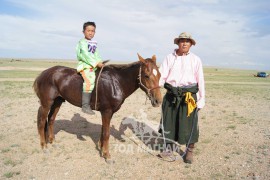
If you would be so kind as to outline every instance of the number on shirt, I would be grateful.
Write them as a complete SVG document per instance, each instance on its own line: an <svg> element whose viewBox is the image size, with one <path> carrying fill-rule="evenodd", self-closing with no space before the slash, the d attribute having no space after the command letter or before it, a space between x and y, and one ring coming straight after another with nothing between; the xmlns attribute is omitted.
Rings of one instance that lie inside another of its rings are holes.
<svg viewBox="0 0 270 180"><path fill-rule="evenodd" d="M97 45L93 45L93 46L90 44L88 44L88 52L90 52L94 54L95 52L97 47L95 46Z"/></svg>

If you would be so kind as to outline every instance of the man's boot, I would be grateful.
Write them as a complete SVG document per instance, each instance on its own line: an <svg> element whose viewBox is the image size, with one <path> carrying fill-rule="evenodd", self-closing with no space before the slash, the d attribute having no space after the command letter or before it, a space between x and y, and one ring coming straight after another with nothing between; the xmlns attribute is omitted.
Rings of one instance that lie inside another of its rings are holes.
<svg viewBox="0 0 270 180"><path fill-rule="evenodd" d="M95 113L94 110L93 112L90 106L91 94L92 93L87 93L83 92L82 97L82 111L85 113L92 115L96 114Z"/></svg>
<svg viewBox="0 0 270 180"><path fill-rule="evenodd" d="M196 144L192 143L188 145L185 156L183 158L185 163L192 164L193 160L193 151L195 147L195 145Z"/></svg>

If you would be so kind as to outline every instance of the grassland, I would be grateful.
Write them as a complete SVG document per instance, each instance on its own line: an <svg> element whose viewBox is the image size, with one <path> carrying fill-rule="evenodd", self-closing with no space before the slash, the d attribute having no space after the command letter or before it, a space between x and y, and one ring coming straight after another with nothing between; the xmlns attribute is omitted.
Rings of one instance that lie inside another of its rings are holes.
<svg viewBox="0 0 270 180"><path fill-rule="evenodd" d="M195 162L191 165L187 165L180 160L170 163L160 160L154 155L142 150L136 151L139 145L144 147L144 143L136 138L137 144L130 140L135 137L132 129L127 129L124 134L125 140L120 142L118 138L122 120L132 115L133 119L139 123L140 118L144 117L143 121L147 122L160 123L160 109L151 107L150 103L145 103L145 95L143 91L139 90L126 99L120 110L114 115L111 124L110 150L112 156L116 162L112 165L108 165L100 156L96 147L101 127L101 121L99 113L90 117L82 113L80 109L67 103L63 104L56 118L55 127L56 144L50 146L45 153L40 149L36 118L39 105L38 100L32 89L33 80L44 69L57 65L62 65L70 67L76 67L76 61L63 62L57 61L47 61L0 59L0 66L0 143L0 179L135 179L248 179L270 179L270 148L270 118L270 78L258 78L253 76L257 71L204 67L206 86L206 106L199 112L200 140L195 149ZM144 111L147 117L141 116ZM123 151L127 146L129 151ZM162 93L166 92L162 88Z"/></svg>
<svg viewBox="0 0 270 180"><path fill-rule="evenodd" d="M70 67L75 68L77 64L76 60L71 61L49 60L45 61L37 60L27 60L5 59L1 58L0 61L0 68L3 68L0 72L0 78L34 78L43 70L50 67L58 65ZM255 70L247 70L231 69L208 67L204 67L205 80L208 82L232 83L231 82L235 83L239 82L239 84L248 82L255 83L270 83L270 78L259 78L252 76L257 73ZM114 63L113 61L109 63ZM118 63L120 62L115 62Z"/></svg>
<svg viewBox="0 0 270 180"><path fill-rule="evenodd" d="M0 58L0 67L10 67L25 68L46 68L51 67L57 65L61 65L71 67L75 67L77 62L75 60L71 61L72 60L67 61L55 60L42 60L24 59L10 59Z"/></svg>

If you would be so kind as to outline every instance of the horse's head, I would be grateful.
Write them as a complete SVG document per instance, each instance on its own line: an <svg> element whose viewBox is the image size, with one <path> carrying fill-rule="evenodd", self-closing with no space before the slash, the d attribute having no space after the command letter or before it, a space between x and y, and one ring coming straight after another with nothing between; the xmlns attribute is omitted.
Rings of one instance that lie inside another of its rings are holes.
<svg viewBox="0 0 270 180"><path fill-rule="evenodd" d="M158 68L156 64L156 56L154 55L150 58L145 59L143 58L138 54L139 59L142 65L141 64L139 75L139 79L140 87L147 95L150 99L153 107L157 107L161 104L162 100L162 96L160 91L159 82L160 76L161 76Z"/></svg>

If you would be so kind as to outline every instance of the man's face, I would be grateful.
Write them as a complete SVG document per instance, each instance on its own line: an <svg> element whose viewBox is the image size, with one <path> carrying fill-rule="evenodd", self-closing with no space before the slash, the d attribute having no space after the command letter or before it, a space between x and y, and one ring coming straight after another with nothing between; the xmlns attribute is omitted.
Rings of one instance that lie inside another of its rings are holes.
<svg viewBox="0 0 270 180"><path fill-rule="evenodd" d="M86 39L90 40L94 37L95 33L95 27L93 26L87 26L83 32Z"/></svg>
<svg viewBox="0 0 270 180"><path fill-rule="evenodd" d="M188 53L190 48L192 44L191 40L189 39L183 39L185 38L181 39L183 38L179 39L178 45L179 47L179 51L182 53Z"/></svg>

